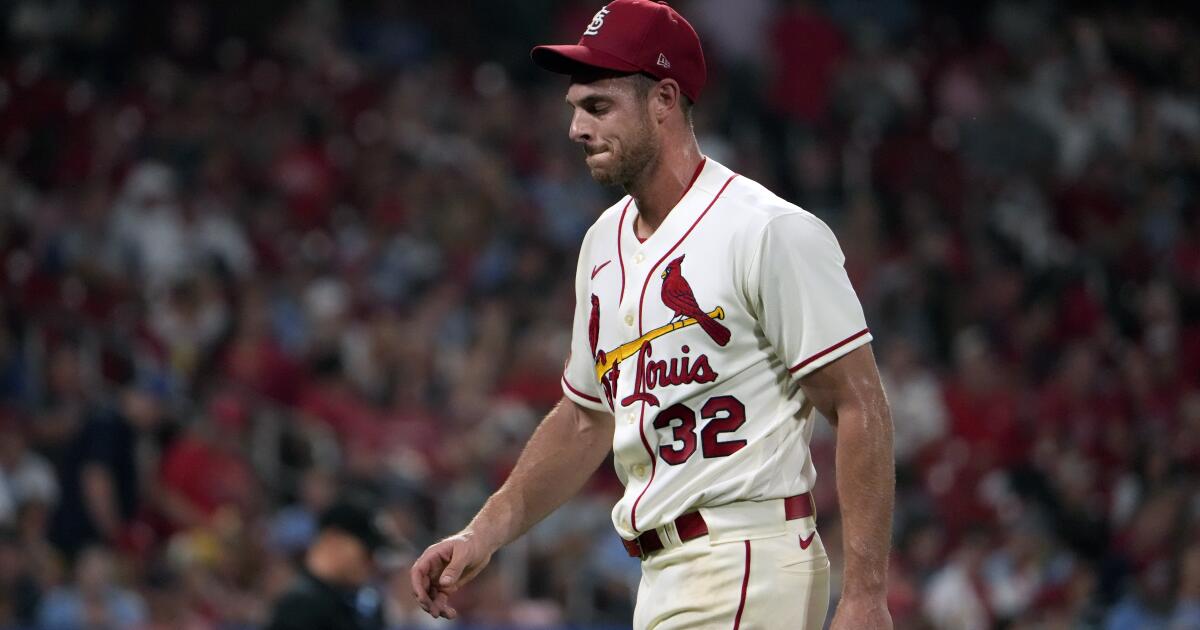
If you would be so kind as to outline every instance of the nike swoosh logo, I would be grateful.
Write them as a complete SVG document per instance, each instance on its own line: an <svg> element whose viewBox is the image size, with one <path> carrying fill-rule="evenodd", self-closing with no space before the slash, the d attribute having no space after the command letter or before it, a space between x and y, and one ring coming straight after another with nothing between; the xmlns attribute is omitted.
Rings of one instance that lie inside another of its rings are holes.
<svg viewBox="0 0 1200 630"><path fill-rule="evenodd" d="M807 538L803 537L799 537L799 543L802 550L807 550L815 538L816 532L810 533Z"/></svg>
<svg viewBox="0 0 1200 630"><path fill-rule="evenodd" d="M605 266L611 263L611 259L599 265L594 267L591 273L591 278L594 279L601 269L602 270Z"/></svg>

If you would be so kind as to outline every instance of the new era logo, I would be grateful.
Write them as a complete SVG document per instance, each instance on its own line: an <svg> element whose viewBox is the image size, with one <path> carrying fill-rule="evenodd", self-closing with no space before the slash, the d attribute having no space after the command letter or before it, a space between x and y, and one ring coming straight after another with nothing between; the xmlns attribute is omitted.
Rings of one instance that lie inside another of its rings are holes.
<svg viewBox="0 0 1200 630"><path fill-rule="evenodd" d="M667 69L671 67L670 63L663 53L660 53L657 59L657 65Z"/></svg>
<svg viewBox="0 0 1200 630"><path fill-rule="evenodd" d="M584 33L585 36L596 36L604 23L604 19L610 12L606 7L602 8L594 15L593 19L586 29Z"/></svg>

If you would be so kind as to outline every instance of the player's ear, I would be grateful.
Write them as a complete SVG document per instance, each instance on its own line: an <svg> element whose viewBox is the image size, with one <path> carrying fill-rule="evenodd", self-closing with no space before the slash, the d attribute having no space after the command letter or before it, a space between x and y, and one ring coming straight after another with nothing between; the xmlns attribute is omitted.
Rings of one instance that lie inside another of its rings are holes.
<svg viewBox="0 0 1200 630"><path fill-rule="evenodd" d="M650 101L655 120L660 123L666 120L671 113L682 106L681 100L682 96L678 83L673 79L663 79L651 90Z"/></svg>

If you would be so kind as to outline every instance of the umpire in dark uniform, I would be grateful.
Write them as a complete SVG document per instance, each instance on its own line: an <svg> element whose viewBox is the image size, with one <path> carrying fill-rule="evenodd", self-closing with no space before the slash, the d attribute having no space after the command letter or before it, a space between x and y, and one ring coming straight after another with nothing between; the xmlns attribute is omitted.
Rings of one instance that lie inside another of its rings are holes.
<svg viewBox="0 0 1200 630"><path fill-rule="evenodd" d="M374 559L376 553L385 545L386 539L375 523L372 512L358 503L338 502L320 516L316 539L307 551L303 568L297 580L275 605L267 630L381 630L385 627L381 595L370 583L376 569Z"/></svg>

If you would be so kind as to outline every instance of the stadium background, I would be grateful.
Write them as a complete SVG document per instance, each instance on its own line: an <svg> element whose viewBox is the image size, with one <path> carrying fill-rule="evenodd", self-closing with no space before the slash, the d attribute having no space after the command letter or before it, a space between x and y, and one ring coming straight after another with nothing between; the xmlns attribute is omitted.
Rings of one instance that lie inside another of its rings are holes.
<svg viewBox="0 0 1200 630"><path fill-rule="evenodd" d="M117 628L256 628L313 531L313 514L334 495L364 494L390 516L413 552L461 525L505 475L535 423L557 398L572 306L570 282L579 239L595 215L620 194L594 186L566 135L565 80L537 72L526 59L533 43L576 40L597 2L136 2L11 0L0 4L0 396L0 628L61 621L89 593ZM899 485L889 597L897 628L1200 628L1200 32L1194 19L1129 3L1063 5L1037 0L960 3L906 0L681 0L675 4L701 31L711 70L696 126L705 152L790 198L835 226L869 321L894 412ZM550 628L565 623L627 627L638 570L612 533L606 512L620 489L607 467L581 496L503 554L458 602L470 623ZM835 554L840 545L829 430L814 439L822 536ZM381 582L396 627L433 627L413 608L403 566Z"/></svg>

